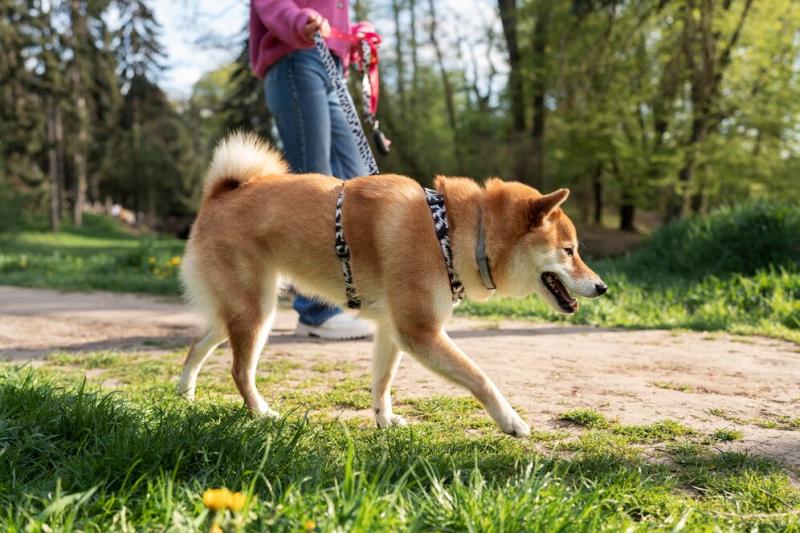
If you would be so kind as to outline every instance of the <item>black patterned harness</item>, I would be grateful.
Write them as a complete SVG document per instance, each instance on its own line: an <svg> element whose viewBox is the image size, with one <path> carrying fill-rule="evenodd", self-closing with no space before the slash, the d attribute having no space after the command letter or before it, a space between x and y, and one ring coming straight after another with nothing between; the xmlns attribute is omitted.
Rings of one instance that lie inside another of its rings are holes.
<svg viewBox="0 0 800 533"><path fill-rule="evenodd" d="M342 264L342 268L345 286L345 292L347 300L347 307L353 309L360 309L361 305L361 300L357 295L353 281L350 263L350 250L345 239L342 221L343 213L344 188L342 185L337 200L335 214L335 247L336 253Z"/></svg>
<svg viewBox="0 0 800 533"><path fill-rule="evenodd" d="M436 235L438 239L447 270L453 304L459 303L464 297L464 288L454 269L452 251L449 240L449 228L445 203L444 196L439 193L435 189L425 188L426 199L433 219Z"/></svg>
<svg viewBox="0 0 800 533"><path fill-rule="evenodd" d="M439 243L447 271L453 305L458 304L464 297L464 288L454 269L452 250L450 245L448 232L449 228L444 197L433 189L424 188L427 204L430 210L437 239ZM362 301L358 295L354 284L350 262L351 254L345 238L342 221L343 215L344 188L342 185L337 199L335 214L335 251L341 262L348 308L355 309L361 309Z"/></svg>

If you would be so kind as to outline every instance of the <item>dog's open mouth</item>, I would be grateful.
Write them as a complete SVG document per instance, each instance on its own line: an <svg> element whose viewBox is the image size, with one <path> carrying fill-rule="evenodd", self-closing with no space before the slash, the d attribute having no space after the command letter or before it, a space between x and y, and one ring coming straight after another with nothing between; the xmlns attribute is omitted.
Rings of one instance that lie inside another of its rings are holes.
<svg viewBox="0 0 800 533"><path fill-rule="evenodd" d="M554 297L562 311L566 313L574 313L578 308L578 301L572 298L566 288L560 280L557 275L551 272L544 272L541 276L544 285Z"/></svg>

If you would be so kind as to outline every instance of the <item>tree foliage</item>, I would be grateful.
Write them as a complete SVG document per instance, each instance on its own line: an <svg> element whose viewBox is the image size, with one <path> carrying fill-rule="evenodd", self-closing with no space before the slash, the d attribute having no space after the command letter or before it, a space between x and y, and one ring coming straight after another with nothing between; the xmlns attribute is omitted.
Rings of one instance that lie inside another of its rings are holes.
<svg viewBox="0 0 800 533"><path fill-rule="evenodd" d="M380 168L429 182L437 173L518 179L545 190L571 186L579 219L585 224L614 222L631 231L642 210L669 220L749 197L800 198L797 185L800 100L800 3L789 0L473 0L461 4L415 0L362 0L351 3L357 19L371 18L382 35L380 125L394 142L390 156L379 159ZM187 219L196 208L203 170L215 142L230 130L252 130L270 138L273 130L261 82L250 72L246 26L231 63L208 72L182 101L171 101L158 86L164 60L159 27L148 0L0 0L0 182L18 197L12 203L40 213L49 212L55 228L65 213L110 200L132 209L154 226L170 217ZM357 94L361 76L351 76L351 86Z"/></svg>
<svg viewBox="0 0 800 533"><path fill-rule="evenodd" d="M48 2L3 0L0 5L0 181L15 193L2 206L23 204L29 214L49 212L52 227L56 230L68 210L72 212L74 224L80 226L82 213L105 203L120 203L155 225L169 215L187 216L195 210L201 177L189 121L157 85L164 53L159 38L159 26L147 1L65 0Z"/></svg>
<svg viewBox="0 0 800 533"><path fill-rule="evenodd" d="M383 69L394 82L387 85L381 111L388 133L396 139L395 154L381 166L427 178L437 173L499 174L547 189L565 185L574 187L584 222L600 222L609 205L617 206L622 229L633 229L635 209L648 209L670 219L749 196L796 196L797 122L800 91L798 76L800 5L790 0L755 2L748 0L569 0L498 0L495 13L485 10L486 17L463 21L456 12L439 9L438 18L457 23L439 24L436 38L419 43L411 23L425 28L424 7L410 0L391 2L392 18L384 17L383 32L398 42L383 51L390 56ZM444 121L450 93L454 94L456 120ZM430 74L442 66L448 71L453 88ZM501 83L496 80L498 58L505 75ZM380 18L381 7L372 2L373 14ZM437 47L450 53L436 54Z"/></svg>

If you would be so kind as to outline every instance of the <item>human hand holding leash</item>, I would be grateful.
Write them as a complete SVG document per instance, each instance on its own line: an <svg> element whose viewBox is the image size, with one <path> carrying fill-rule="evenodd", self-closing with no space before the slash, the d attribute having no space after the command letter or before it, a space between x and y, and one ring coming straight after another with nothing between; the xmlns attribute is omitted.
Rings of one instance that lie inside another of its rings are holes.
<svg viewBox="0 0 800 533"><path fill-rule="evenodd" d="M328 20L317 13L309 16L308 20L304 28L304 36L308 42L313 43L315 35L318 31L323 38L328 38L331 34L331 28Z"/></svg>

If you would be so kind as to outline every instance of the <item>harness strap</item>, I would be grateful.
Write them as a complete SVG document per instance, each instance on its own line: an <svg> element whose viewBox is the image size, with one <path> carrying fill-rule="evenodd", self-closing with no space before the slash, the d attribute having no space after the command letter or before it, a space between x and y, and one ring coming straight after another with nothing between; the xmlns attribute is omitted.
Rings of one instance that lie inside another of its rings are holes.
<svg viewBox="0 0 800 533"><path fill-rule="evenodd" d="M436 236L440 246L448 275L453 304L457 304L465 297L464 288L454 269L452 250L450 245L448 232L449 228L444 197L433 189L424 188L427 203L429 207L434 225ZM350 262L351 254L345 238L342 221L343 215L344 187L341 187L336 203L335 218L335 252L341 262L348 309L361 309L362 301L355 290Z"/></svg>
<svg viewBox="0 0 800 533"><path fill-rule="evenodd" d="M448 230L449 228L444 197L435 190L428 188L424 188L428 205L430 209L434 224L436 235L439 242L447 271L453 303L457 305L464 297L464 288L454 269L452 252L449 240Z"/></svg>
<svg viewBox="0 0 800 533"><path fill-rule="evenodd" d="M345 286L345 293L347 300L347 307L351 309L360 309L361 305L361 300L358 296L353 281L350 263L350 249L346 242L344 234L342 220L343 214L344 186L340 190L337 200L335 214L335 249L337 255L341 260Z"/></svg>

